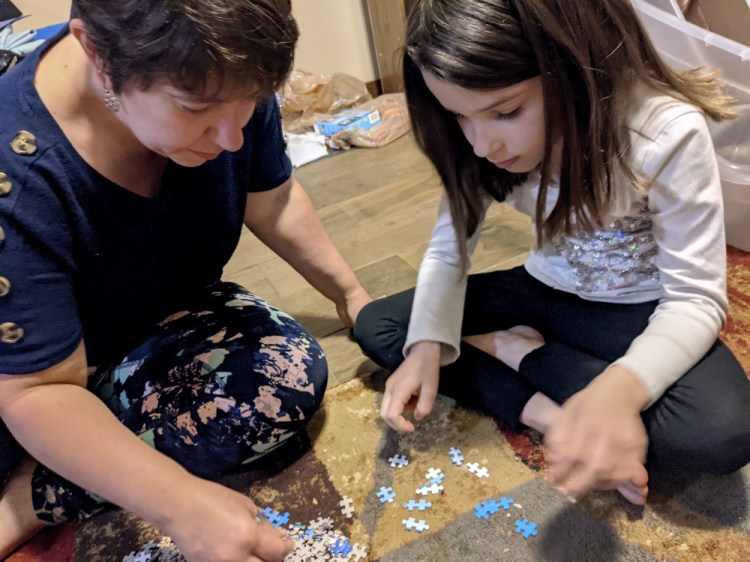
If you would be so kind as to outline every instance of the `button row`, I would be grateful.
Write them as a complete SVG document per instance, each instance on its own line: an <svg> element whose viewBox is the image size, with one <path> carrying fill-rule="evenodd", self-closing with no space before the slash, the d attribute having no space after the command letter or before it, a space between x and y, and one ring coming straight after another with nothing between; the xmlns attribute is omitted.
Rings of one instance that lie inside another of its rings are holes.
<svg viewBox="0 0 750 562"><path fill-rule="evenodd" d="M27 131L19 131L13 138L10 143L11 148L17 155L30 156L37 152L37 139L33 134ZM24 336L24 332L23 328L12 322L0 323L0 343L9 344L15 344L22 340ZM4 197L10 194L14 185L6 173L0 172L0 197ZM7 278L0 276L0 298L5 297L10 293L11 287L11 283ZM0 226L0 248L3 247L5 240L5 232Z"/></svg>

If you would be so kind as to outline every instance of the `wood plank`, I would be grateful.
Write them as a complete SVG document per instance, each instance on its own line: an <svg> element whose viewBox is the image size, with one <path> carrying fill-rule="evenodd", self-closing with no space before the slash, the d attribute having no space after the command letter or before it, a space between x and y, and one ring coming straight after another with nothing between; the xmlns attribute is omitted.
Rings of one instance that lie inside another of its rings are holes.
<svg viewBox="0 0 750 562"><path fill-rule="evenodd" d="M404 0L367 0L371 30L382 87L384 93L402 92L404 88L401 67L401 53L405 42L406 30L406 9Z"/></svg>

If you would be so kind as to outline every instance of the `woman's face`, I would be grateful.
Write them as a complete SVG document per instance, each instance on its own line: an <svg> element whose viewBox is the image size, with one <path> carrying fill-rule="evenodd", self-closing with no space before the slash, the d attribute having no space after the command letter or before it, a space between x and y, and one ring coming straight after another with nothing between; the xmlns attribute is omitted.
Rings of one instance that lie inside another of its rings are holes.
<svg viewBox="0 0 750 562"><path fill-rule="evenodd" d="M211 99L199 99L166 83L156 83L145 92L131 87L120 94L120 108L117 115L141 144L150 150L183 166L190 167L198 166L226 151L235 152L243 146L244 139L242 130L253 115L257 100L256 96L241 97L236 95L221 95Z"/></svg>
<svg viewBox="0 0 750 562"><path fill-rule="evenodd" d="M490 90L477 90L467 89L441 80L425 70L422 74L428 88L443 107L454 115L467 140L471 145L477 157L487 159L498 167L516 173L524 173L536 169L543 161L545 146L545 130L544 103L541 79L537 76L505 88ZM562 140L554 142L552 153L552 172L558 172Z"/></svg>

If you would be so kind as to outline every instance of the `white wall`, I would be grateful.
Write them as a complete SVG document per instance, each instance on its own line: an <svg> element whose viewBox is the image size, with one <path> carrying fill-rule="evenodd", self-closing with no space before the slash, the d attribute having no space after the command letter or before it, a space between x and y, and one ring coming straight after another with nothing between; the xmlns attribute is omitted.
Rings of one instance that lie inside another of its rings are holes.
<svg viewBox="0 0 750 562"><path fill-rule="evenodd" d="M71 0L13 0L14 5L25 15L29 15L29 17L19 21L13 25L14 32L18 32L32 28L37 28L60 23L68 20L70 12Z"/></svg>
<svg viewBox="0 0 750 562"><path fill-rule="evenodd" d="M378 79L377 64L373 57L370 38L369 22L364 0L292 0L292 12L299 26L301 35L296 53L295 68L312 72L329 73L341 72L349 74L366 82Z"/></svg>
<svg viewBox="0 0 750 562"><path fill-rule="evenodd" d="M326 73L344 72L366 82L378 79L377 65L371 47L369 22L364 0L292 0L293 14L300 28L301 35L296 54L295 67L306 71ZM71 0L14 0L15 5L25 14L32 16L13 25L15 31L67 21L70 10Z"/></svg>

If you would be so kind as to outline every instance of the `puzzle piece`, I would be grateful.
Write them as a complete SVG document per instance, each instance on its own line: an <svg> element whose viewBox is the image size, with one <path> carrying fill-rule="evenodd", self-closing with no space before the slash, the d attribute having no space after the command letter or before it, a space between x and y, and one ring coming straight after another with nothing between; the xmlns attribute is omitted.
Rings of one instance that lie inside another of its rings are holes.
<svg viewBox="0 0 750 562"><path fill-rule="evenodd" d="M311 522L309 526L319 531L329 530L333 529L333 521L330 517L326 518L319 517Z"/></svg>
<svg viewBox="0 0 750 562"><path fill-rule="evenodd" d="M442 479L445 476L439 468L433 468L431 467L428 471L425 476L426 480L431 481L438 478Z"/></svg>
<svg viewBox="0 0 750 562"><path fill-rule="evenodd" d="M428 502L424 499L420 499L419 501L411 500L403 505L404 508L412 511L416 509L422 511L426 510L428 508L432 507L432 503Z"/></svg>
<svg viewBox="0 0 750 562"><path fill-rule="evenodd" d="M510 507L514 502L513 498L501 497L499 501L497 502L504 510L508 510Z"/></svg>
<svg viewBox="0 0 750 562"><path fill-rule="evenodd" d="M342 507L341 511L344 516L348 518L352 518L355 511L353 507L353 500L347 496L343 496L342 500L338 504Z"/></svg>
<svg viewBox="0 0 750 562"><path fill-rule="evenodd" d="M290 513L286 512L282 515L279 515L273 520L271 522L274 527L279 527L283 525L286 525L289 521L289 514Z"/></svg>
<svg viewBox="0 0 750 562"><path fill-rule="evenodd" d="M522 520L515 520L516 528L515 532L521 534L526 540L531 536L536 536L538 533L537 528L537 524L534 522L529 522L527 518Z"/></svg>
<svg viewBox="0 0 750 562"><path fill-rule="evenodd" d="M381 503L392 503L396 495L392 487L386 487L382 486L377 494L377 495Z"/></svg>
<svg viewBox="0 0 750 562"><path fill-rule="evenodd" d="M396 468L402 468L406 466L409 462L407 458L403 455L394 455L388 459L391 467Z"/></svg>
<svg viewBox="0 0 750 562"><path fill-rule="evenodd" d="M416 494L424 496L429 493L433 494L444 493L444 486L437 484L432 484L428 486L427 485L423 485L415 491Z"/></svg>
<svg viewBox="0 0 750 562"><path fill-rule="evenodd" d="M329 547L329 549L334 555L334 557L338 557L345 558L351 553L353 549L348 540L344 539L338 539L333 547Z"/></svg>
<svg viewBox="0 0 750 562"><path fill-rule="evenodd" d="M489 470L485 467L480 467L478 463L467 463L466 467L470 472L480 478L485 477L489 477Z"/></svg>
<svg viewBox="0 0 750 562"><path fill-rule="evenodd" d="M265 507L262 512L265 516L266 520L270 522L274 521L280 514L278 511L273 510L269 507Z"/></svg>
<svg viewBox="0 0 750 562"><path fill-rule="evenodd" d="M367 553L366 547L362 546L357 543L355 543L352 548L351 555L352 559L356 562L366 559Z"/></svg>
<svg viewBox="0 0 750 562"><path fill-rule="evenodd" d="M181 554L171 540L165 537L158 543L151 541L147 542L138 552L131 552L123 558L123 562L155 562L159 561L170 562L186 562L185 558Z"/></svg>
<svg viewBox="0 0 750 562"><path fill-rule="evenodd" d="M442 484L443 480L444 480L445 476L444 474L440 474L440 475L427 481L431 484Z"/></svg>
<svg viewBox="0 0 750 562"><path fill-rule="evenodd" d="M402 523L405 527L408 532L413 530L420 533L430 528L425 520L417 520L413 517L409 517L411 518L402 520Z"/></svg>
<svg viewBox="0 0 750 562"><path fill-rule="evenodd" d="M500 505L497 501L493 500L488 500L490 501L485 501L478 505L474 507L475 513L475 517L480 518L487 520L491 517L489 516L496 513L500 510Z"/></svg>
<svg viewBox="0 0 750 562"><path fill-rule="evenodd" d="M449 455L451 456L451 462L457 466L461 466L464 460L460 449L455 448L451 447L449 451Z"/></svg>

